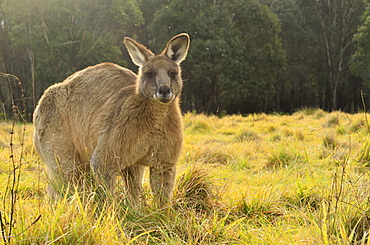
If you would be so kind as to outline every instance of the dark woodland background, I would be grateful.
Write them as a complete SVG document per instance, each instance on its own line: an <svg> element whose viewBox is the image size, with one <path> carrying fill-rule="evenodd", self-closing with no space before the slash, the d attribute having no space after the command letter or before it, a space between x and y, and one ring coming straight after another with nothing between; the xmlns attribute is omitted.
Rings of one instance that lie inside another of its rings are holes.
<svg viewBox="0 0 370 245"><path fill-rule="evenodd" d="M298 109L309 107L321 108L328 111L339 110L350 112L363 111L370 102L370 2L363 0L84 0L0 0L0 101L5 109L12 97L20 101L19 107L26 112L27 119L31 120L33 110L44 90L52 84L60 82L77 70L106 61L113 62L137 71L130 59L122 41L125 36L132 37L157 53L161 52L168 40L177 33L186 32L190 34L192 41L187 59L182 64L183 69L184 89L182 97L182 110L210 114L221 114L265 112L291 113Z"/></svg>

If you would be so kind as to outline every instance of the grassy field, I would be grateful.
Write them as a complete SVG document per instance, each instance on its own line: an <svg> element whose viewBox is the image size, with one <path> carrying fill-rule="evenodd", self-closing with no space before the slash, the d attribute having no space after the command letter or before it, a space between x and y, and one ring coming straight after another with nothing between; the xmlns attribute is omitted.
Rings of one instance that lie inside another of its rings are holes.
<svg viewBox="0 0 370 245"><path fill-rule="evenodd" d="M97 202L95 193L80 193L71 188L70 193L56 202L51 202L46 195L47 178L44 165L40 160L32 146L33 126L7 123L0 124L0 201L2 242L8 241L12 244L273 244L370 244L369 234L370 224L370 149L369 126L365 113L347 114L340 112L327 113L320 110L305 109L288 116L257 114L245 116L238 115L222 117L188 114L184 115L185 135L185 144L178 168L178 176L172 206L158 210L153 206L147 176L144 184L145 202L140 209L134 210L112 200Z"/></svg>

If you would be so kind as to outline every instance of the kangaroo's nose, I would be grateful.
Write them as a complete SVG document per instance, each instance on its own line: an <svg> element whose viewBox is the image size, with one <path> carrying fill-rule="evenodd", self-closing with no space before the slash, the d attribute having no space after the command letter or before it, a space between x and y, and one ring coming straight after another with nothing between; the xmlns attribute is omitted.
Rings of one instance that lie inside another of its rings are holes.
<svg viewBox="0 0 370 245"><path fill-rule="evenodd" d="M171 92L169 86L165 85L161 86L158 88L158 94L162 96L164 98L166 98L168 94L169 95Z"/></svg>
<svg viewBox="0 0 370 245"><path fill-rule="evenodd" d="M156 97L159 100L164 103L166 103L172 100L173 99L173 95L169 86L167 85L161 85L163 86L159 86L157 90Z"/></svg>

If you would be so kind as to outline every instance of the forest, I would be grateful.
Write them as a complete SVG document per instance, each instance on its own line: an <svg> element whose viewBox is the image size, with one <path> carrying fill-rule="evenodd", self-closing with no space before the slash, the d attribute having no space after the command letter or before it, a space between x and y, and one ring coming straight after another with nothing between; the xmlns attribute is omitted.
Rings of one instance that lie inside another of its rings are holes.
<svg viewBox="0 0 370 245"><path fill-rule="evenodd" d="M33 110L44 90L51 85L62 81L76 71L101 62L112 62L129 68L136 72L138 68L132 63L122 41L125 36L133 38L157 53L161 52L167 40L178 33L187 32L192 38L188 56L182 65L184 84L181 107L183 111L210 114L241 114L261 112L291 113L302 108L320 108L327 111L341 110L347 112L364 111L370 104L370 1L364 0L83 0L0 0L0 100L4 109L14 98L19 104L15 106L22 109L31 121Z"/></svg>

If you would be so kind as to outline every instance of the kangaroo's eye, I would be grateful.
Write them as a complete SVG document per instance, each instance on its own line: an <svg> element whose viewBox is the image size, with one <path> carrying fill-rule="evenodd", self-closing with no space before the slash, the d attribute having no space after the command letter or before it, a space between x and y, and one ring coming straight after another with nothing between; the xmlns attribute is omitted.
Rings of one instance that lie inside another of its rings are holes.
<svg viewBox="0 0 370 245"><path fill-rule="evenodd" d="M177 76L177 73L175 72L169 72L169 75L172 80L175 80Z"/></svg>
<svg viewBox="0 0 370 245"><path fill-rule="evenodd" d="M149 79L154 77L154 72L147 72L143 75L145 75L145 77Z"/></svg>

